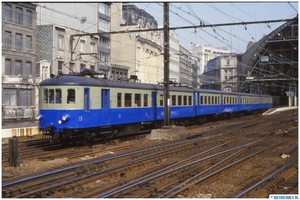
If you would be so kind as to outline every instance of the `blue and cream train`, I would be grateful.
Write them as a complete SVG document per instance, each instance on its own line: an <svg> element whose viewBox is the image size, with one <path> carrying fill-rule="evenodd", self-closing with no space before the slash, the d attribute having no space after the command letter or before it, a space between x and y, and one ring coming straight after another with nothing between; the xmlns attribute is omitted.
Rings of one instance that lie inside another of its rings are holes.
<svg viewBox="0 0 300 200"><path fill-rule="evenodd" d="M148 126L159 127L163 125L164 117L164 87L160 85L123 81L115 81L84 76L69 76L65 75L47 79L40 83L40 98L39 128L45 134L50 135L52 139L60 142L67 143L72 140L85 142L87 143L91 142L96 138L107 138L139 131ZM272 107L272 97L268 95L263 95L243 93L237 93L176 86L169 86L169 107L170 125L177 125L182 124L187 125L193 123L201 124L211 117L229 118L235 115L241 115L247 112L260 112Z"/></svg>

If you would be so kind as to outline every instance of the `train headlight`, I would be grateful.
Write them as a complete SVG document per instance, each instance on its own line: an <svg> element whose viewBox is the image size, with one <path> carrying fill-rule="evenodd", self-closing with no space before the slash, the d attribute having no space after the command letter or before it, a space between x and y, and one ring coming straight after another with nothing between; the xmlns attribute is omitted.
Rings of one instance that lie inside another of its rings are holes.
<svg viewBox="0 0 300 200"><path fill-rule="evenodd" d="M38 120L41 121L44 117L44 116L40 114L39 113Z"/></svg>
<svg viewBox="0 0 300 200"><path fill-rule="evenodd" d="M62 116L62 121L65 122L69 120L70 119L70 115L68 114L66 114Z"/></svg>

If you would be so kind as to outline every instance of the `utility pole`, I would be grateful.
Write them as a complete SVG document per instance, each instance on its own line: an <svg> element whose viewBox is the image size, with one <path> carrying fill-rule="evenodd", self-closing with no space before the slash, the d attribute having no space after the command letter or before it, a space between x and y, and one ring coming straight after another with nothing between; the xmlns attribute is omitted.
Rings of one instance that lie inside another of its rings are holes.
<svg viewBox="0 0 300 200"><path fill-rule="evenodd" d="M164 3L164 28L163 26L164 34L164 126L168 127L170 124L170 116L169 105L169 3Z"/></svg>

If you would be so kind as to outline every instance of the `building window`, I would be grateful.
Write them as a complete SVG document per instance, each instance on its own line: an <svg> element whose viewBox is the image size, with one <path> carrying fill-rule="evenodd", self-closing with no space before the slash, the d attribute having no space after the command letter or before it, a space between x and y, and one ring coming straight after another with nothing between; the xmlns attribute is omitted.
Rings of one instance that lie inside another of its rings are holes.
<svg viewBox="0 0 300 200"><path fill-rule="evenodd" d="M16 7L15 18L16 24L23 24L22 21L23 23L23 18L22 14L23 16L22 9L23 8Z"/></svg>
<svg viewBox="0 0 300 200"><path fill-rule="evenodd" d="M95 43L91 42L90 45L90 53L95 53Z"/></svg>
<svg viewBox="0 0 300 200"><path fill-rule="evenodd" d="M108 5L104 3L99 3L98 6L99 6L98 9L99 13L101 13L105 15L110 16L110 5Z"/></svg>
<svg viewBox="0 0 300 200"><path fill-rule="evenodd" d="M26 36L26 50L27 52L31 52L32 48L32 37L30 36Z"/></svg>
<svg viewBox="0 0 300 200"><path fill-rule="evenodd" d="M17 96L17 90L15 89L3 89L3 96L2 101L4 105L9 106L16 106L17 104L17 100L16 102Z"/></svg>
<svg viewBox="0 0 300 200"><path fill-rule="evenodd" d="M31 76L31 62L26 62L25 71L25 76L28 77L29 77L30 74Z"/></svg>
<svg viewBox="0 0 300 200"><path fill-rule="evenodd" d="M26 26L31 27L32 25L32 12L30 10L26 10Z"/></svg>
<svg viewBox="0 0 300 200"><path fill-rule="evenodd" d="M83 53L84 53L85 45L85 41L84 40L80 40L80 52Z"/></svg>
<svg viewBox="0 0 300 200"><path fill-rule="evenodd" d="M15 37L15 48L17 51L21 51L22 49L22 34L16 34Z"/></svg>
<svg viewBox="0 0 300 200"><path fill-rule="evenodd" d="M5 7L5 21L10 22L12 22L12 6L8 4L6 4Z"/></svg>
<svg viewBox="0 0 300 200"><path fill-rule="evenodd" d="M110 22L103 19L99 18L99 29L100 31L109 32L110 30Z"/></svg>
<svg viewBox="0 0 300 200"><path fill-rule="evenodd" d="M64 36L62 35L58 35L58 49L64 49Z"/></svg>
<svg viewBox="0 0 300 200"><path fill-rule="evenodd" d="M30 90L20 90L20 106L29 106L31 105L30 100Z"/></svg>
<svg viewBox="0 0 300 200"><path fill-rule="evenodd" d="M11 49L12 41L12 33L10 32L5 31L4 42L4 48Z"/></svg>
<svg viewBox="0 0 300 200"><path fill-rule="evenodd" d="M70 72L74 72L74 63L70 63L69 67L70 67L69 71L70 69Z"/></svg>
<svg viewBox="0 0 300 200"><path fill-rule="evenodd" d="M109 54L101 53L100 54L100 59L103 65L104 64L108 66L109 66Z"/></svg>
<svg viewBox="0 0 300 200"><path fill-rule="evenodd" d="M69 44L70 46L70 51L73 51L73 44L74 38L70 38Z"/></svg>
<svg viewBox="0 0 300 200"><path fill-rule="evenodd" d="M19 75L20 74L21 76L21 73L22 61L15 61L15 75Z"/></svg>
<svg viewBox="0 0 300 200"><path fill-rule="evenodd" d="M9 59L5 59L5 75L11 75L11 60Z"/></svg>
<svg viewBox="0 0 300 200"><path fill-rule="evenodd" d="M104 37L100 37L100 41L99 39L100 43L100 47L108 49L110 49L110 40Z"/></svg>
<svg viewBox="0 0 300 200"><path fill-rule="evenodd" d="M59 61L58 62L58 72L62 72L62 70L63 62Z"/></svg>

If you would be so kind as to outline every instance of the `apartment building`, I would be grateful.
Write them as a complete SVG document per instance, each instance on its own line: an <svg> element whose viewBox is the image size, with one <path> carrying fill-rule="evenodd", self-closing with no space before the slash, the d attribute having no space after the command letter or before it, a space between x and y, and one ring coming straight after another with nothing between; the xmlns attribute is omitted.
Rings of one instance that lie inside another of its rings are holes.
<svg viewBox="0 0 300 200"><path fill-rule="evenodd" d="M56 2L47 2L45 3L36 3L38 16L37 21L38 36L37 45L39 49L38 60L40 64L39 69L39 74L43 75L42 71L44 71L56 74L61 71L64 73L77 72L84 68L91 68L98 72L103 73L103 76L109 77L111 72L110 59L111 54L110 47L110 34L99 34L105 32L110 32L111 10L111 3L78 3ZM83 36L77 36L77 34L90 34L95 33L94 35Z"/></svg>
<svg viewBox="0 0 300 200"><path fill-rule="evenodd" d="M169 32L169 52L170 56L169 63L169 80L176 83L179 83L180 77L180 64L179 60L180 58L179 45L179 41L176 36L176 33L174 32ZM163 42L163 32L161 37L162 39L162 44Z"/></svg>
<svg viewBox="0 0 300 200"><path fill-rule="evenodd" d="M235 54L225 54L223 55L215 58L209 61L208 62L203 74L203 83L202 88L219 90L231 92L236 92L238 91L237 86L238 81L237 68L237 55Z"/></svg>
<svg viewBox="0 0 300 200"><path fill-rule="evenodd" d="M48 25L41 25L37 27L37 60L39 60L40 67L40 71L39 71L41 79L44 80L50 77L50 74L64 74L77 73L85 69L91 69L97 71L100 69L97 69L99 61L99 53L97 50L97 46L99 41L99 37L83 36L79 38L72 38L71 35L78 34L84 34L84 32L65 27L60 26ZM106 65L109 65L108 60ZM106 62L105 60L102 62Z"/></svg>
<svg viewBox="0 0 300 200"><path fill-rule="evenodd" d="M112 75L114 78L127 77L127 78L134 77L138 79L138 81L145 83L157 83L162 81L163 77L163 57L161 53L163 48L161 44L160 32L156 31L145 32L128 33L116 34L111 34L111 44L112 54L111 60L112 66L114 66ZM112 31L121 31L141 29L141 30L157 28L157 22L153 17L143 10L136 7L135 5L126 3L113 3L111 9L114 14L111 27ZM127 75L124 69L128 69ZM115 73L121 74L119 76Z"/></svg>
<svg viewBox="0 0 300 200"><path fill-rule="evenodd" d="M33 120L37 114L38 109L37 105L38 101L37 99L38 91L37 85L41 82L36 73L36 38L35 34L36 28L36 6L31 3L18 3L8 2L6 3L2 3L2 69L2 124L11 121L16 122L26 120Z"/></svg>
<svg viewBox="0 0 300 200"><path fill-rule="evenodd" d="M182 84L186 85L190 87L192 87L193 78L192 77L192 71L193 73L192 66L192 60L191 58L192 54L186 49L183 46L179 45L179 53L180 57L179 58L180 66L179 71L180 69L180 77L179 82Z"/></svg>

